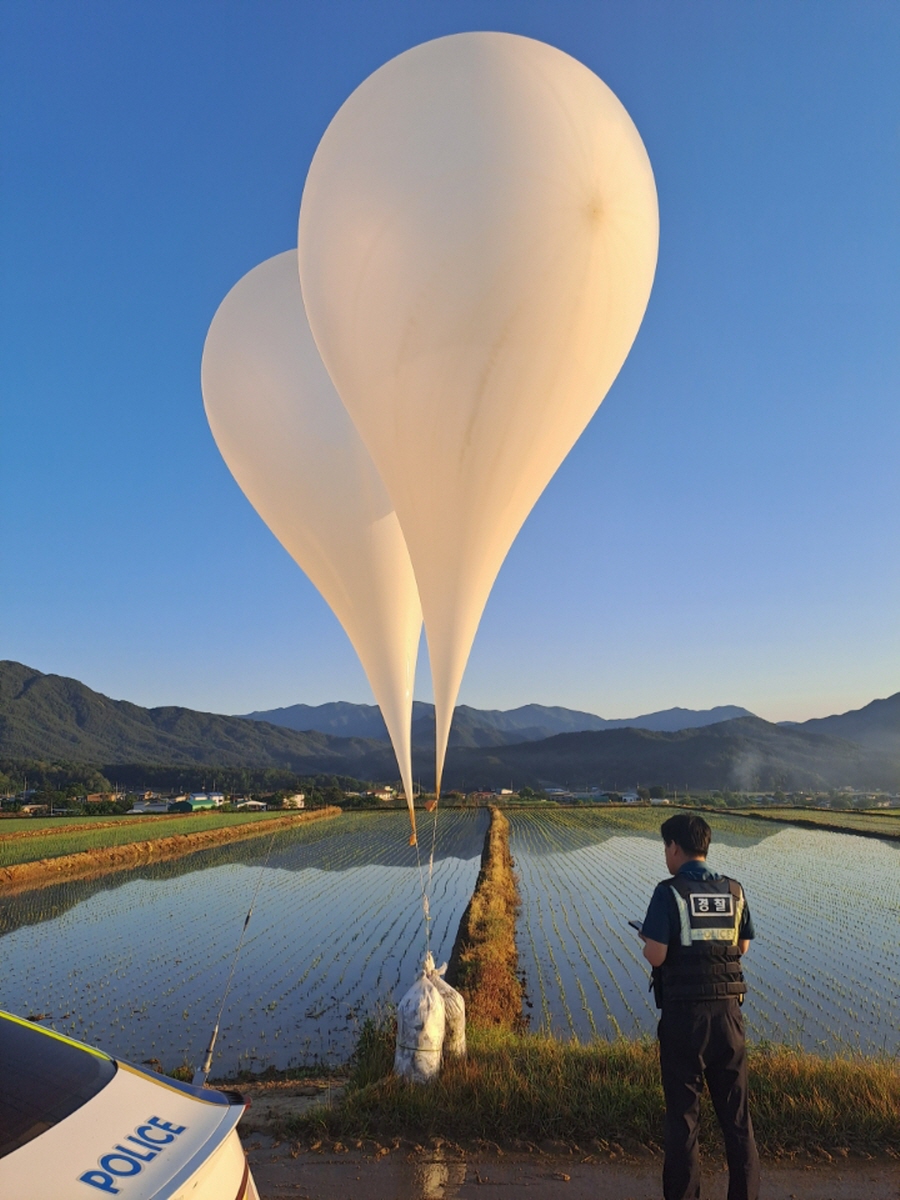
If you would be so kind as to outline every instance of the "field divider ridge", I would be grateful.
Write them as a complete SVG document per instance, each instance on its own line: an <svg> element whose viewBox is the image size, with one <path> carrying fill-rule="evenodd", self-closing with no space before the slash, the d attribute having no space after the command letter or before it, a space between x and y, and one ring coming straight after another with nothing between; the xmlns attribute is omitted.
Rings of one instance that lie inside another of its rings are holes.
<svg viewBox="0 0 900 1200"><path fill-rule="evenodd" d="M521 903L509 842L509 821L497 806L490 806L490 823L486 834L480 870L472 897L463 914L448 966L447 979L465 997L467 1022L474 1026L487 1026L519 1031L523 1029L523 987L518 971L518 953L516 943L516 919Z"/></svg>

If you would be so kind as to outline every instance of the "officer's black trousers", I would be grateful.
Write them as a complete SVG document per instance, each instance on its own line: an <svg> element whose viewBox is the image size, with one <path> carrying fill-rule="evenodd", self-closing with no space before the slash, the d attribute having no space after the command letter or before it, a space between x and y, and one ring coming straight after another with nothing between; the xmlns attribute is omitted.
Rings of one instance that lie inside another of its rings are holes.
<svg viewBox="0 0 900 1200"><path fill-rule="evenodd" d="M724 1136L729 1172L728 1200L757 1200L759 1189L759 1162L750 1119L745 1042L741 1009L736 1000L664 1006L659 1026L660 1060L666 1108L663 1186L665 1200L696 1200L700 1195L699 1153L697 1144L700 1097L705 1079Z"/></svg>

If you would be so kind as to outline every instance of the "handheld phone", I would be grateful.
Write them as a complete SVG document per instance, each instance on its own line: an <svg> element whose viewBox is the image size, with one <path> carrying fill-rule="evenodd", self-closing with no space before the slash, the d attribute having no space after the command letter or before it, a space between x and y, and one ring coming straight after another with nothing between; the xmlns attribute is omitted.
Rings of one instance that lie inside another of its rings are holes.
<svg viewBox="0 0 900 1200"><path fill-rule="evenodd" d="M631 927L635 929L638 933L642 933L642 922L637 920L629 920L628 923Z"/></svg>

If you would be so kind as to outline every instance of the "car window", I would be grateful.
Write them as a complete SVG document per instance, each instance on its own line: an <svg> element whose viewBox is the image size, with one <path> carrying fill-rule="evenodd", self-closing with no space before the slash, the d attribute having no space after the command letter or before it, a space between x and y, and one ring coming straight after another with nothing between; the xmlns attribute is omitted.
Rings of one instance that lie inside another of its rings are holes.
<svg viewBox="0 0 900 1200"><path fill-rule="evenodd" d="M116 1071L116 1062L100 1052L88 1049L23 1020L0 1012L0 1158L36 1137L78 1109L110 1082Z"/></svg>

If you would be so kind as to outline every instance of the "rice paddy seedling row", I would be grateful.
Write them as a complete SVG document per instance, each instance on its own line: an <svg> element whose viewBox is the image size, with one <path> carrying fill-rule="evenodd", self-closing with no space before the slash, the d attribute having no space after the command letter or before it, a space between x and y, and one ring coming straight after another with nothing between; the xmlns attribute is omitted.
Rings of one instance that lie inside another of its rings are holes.
<svg viewBox="0 0 900 1200"><path fill-rule="evenodd" d="M743 962L750 990L744 1010L749 1035L758 1041L782 1042L821 1052L897 1053L900 1048L900 946L896 935L900 916L900 858L893 842L855 841L840 834L714 815L710 866L745 884L757 936ZM659 833L660 811L546 810L510 813L511 847L520 881L522 903L518 939L532 1029L580 1039L653 1033L658 1015L647 990L649 970L628 919L642 919L654 884L666 876Z"/></svg>
<svg viewBox="0 0 900 1200"><path fill-rule="evenodd" d="M135 821L125 817L117 821L86 825L82 822L75 828L52 826L36 837L0 837L0 867L29 862L160 838L187 834L282 817L285 813L273 811L269 813L239 812L232 813L208 812L181 816L159 817Z"/></svg>
<svg viewBox="0 0 900 1200"><path fill-rule="evenodd" d="M413 982L425 946L416 850L407 844L408 818L400 812L354 814L256 839L83 885L76 882L18 896L0 925L4 970L0 988L0 1006L27 1016L46 1014L46 1024L132 1060L158 1059L165 1069L201 1061L247 910L263 870L261 886L222 1021L213 1073L224 1076L242 1069L340 1063L350 1055L362 1018L398 997ZM431 909L433 950L437 959L448 957L477 875L488 815L479 811L439 813Z"/></svg>

